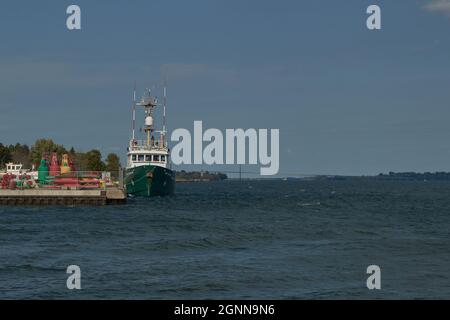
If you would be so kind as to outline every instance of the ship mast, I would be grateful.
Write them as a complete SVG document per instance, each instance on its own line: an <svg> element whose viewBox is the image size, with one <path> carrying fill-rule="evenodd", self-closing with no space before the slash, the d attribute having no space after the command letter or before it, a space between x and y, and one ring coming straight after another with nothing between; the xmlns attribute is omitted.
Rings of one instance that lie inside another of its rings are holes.
<svg viewBox="0 0 450 320"><path fill-rule="evenodd" d="M132 116L132 140L135 141L135 136L136 118L136 80L134 83L133 99Z"/></svg>
<svg viewBox="0 0 450 320"><path fill-rule="evenodd" d="M166 129L166 117L167 99L167 90L166 83L164 83L164 88L163 93L164 97L163 110L163 131L162 133L163 137L162 139L163 145L161 146L165 147L166 141L165 143Z"/></svg>
<svg viewBox="0 0 450 320"><path fill-rule="evenodd" d="M139 144L136 138L136 106L140 106L144 108L145 116L145 120L143 130L146 136L144 144L145 144L147 148L152 148L156 145L160 148L166 148L166 132L167 128L166 123L167 97L167 89L164 83L163 94L164 99L162 104L158 103L158 100L156 96L152 96L151 90L147 88L144 94L141 98L137 100L136 91L136 82L133 94L133 108L132 139L129 146L136 146ZM157 130L155 131L154 125L153 112L157 106L163 106L163 126L161 131ZM155 142L155 138L152 134L155 132L159 133L159 140Z"/></svg>
<svg viewBox="0 0 450 320"><path fill-rule="evenodd" d="M153 120L152 113L154 109L157 105L157 101L156 97L152 97L151 95L151 91L147 89L148 91L148 96L144 96L141 100L141 102L137 105L144 107L145 112L146 116L145 121L145 125L144 132L146 133L147 137L147 147L151 147L152 146L151 139L151 135L153 131Z"/></svg>
<svg viewBox="0 0 450 320"><path fill-rule="evenodd" d="M127 156L127 168L133 168L143 166L154 166L168 168L170 156L170 153L165 139L167 127L166 119L167 105L167 92L166 83L164 83L163 94L164 99L160 103L158 98L153 94L153 90L146 88L142 96L137 94L136 85L136 81L134 84L132 107L132 140L130 140ZM155 111L157 107L163 107L162 114L163 125L161 129L154 122ZM144 122L142 127L136 127L136 117L139 117L140 111L136 110L142 107L144 112ZM159 85L158 91L161 90L161 85Z"/></svg>

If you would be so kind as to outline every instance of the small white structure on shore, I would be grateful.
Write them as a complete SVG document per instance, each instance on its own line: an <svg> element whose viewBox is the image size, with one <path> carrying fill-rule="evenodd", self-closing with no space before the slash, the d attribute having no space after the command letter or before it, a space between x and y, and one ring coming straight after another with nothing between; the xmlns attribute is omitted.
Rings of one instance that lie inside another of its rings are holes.
<svg viewBox="0 0 450 320"><path fill-rule="evenodd" d="M21 164L7 163L6 166L6 173L10 173L15 175L19 175L23 173L25 173L26 172L22 169L23 165Z"/></svg>
<svg viewBox="0 0 450 320"><path fill-rule="evenodd" d="M19 163L20 164L10 162L5 165L6 167L6 171L0 172L0 178L7 174L12 174L16 176L20 176L21 175L26 174L32 177L33 181L38 179L38 172L33 170L31 170L23 169L23 165Z"/></svg>

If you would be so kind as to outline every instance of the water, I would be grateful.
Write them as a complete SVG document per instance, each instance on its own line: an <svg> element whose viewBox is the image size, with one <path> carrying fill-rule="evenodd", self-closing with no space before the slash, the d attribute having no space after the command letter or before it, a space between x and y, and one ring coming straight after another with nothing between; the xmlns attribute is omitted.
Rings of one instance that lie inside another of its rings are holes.
<svg viewBox="0 0 450 320"><path fill-rule="evenodd" d="M355 298L383 299L416 298L450 298L450 182L381 181L366 179L351 179L339 181L232 181L178 185L176 197L131 200L127 206L89 207L0 207L0 298L111 299L285 299L308 298L318 299ZM382 268L382 289L369 291L366 286L366 267L374 263ZM74 264L80 266L82 290L67 290L66 285L66 267Z"/></svg>

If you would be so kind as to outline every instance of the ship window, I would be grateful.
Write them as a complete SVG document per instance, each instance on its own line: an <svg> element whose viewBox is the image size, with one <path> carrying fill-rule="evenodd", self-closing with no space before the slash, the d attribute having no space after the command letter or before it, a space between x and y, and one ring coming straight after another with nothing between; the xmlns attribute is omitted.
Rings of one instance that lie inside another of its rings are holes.
<svg viewBox="0 0 450 320"><path fill-rule="evenodd" d="M165 162L165 156L163 155L161 155L161 161L164 162Z"/></svg>
<svg viewBox="0 0 450 320"><path fill-rule="evenodd" d="M154 163L155 162L159 162L160 160L159 159L159 155L154 155L153 158Z"/></svg>
<svg viewBox="0 0 450 320"><path fill-rule="evenodd" d="M138 154L138 162L143 162L145 158L144 159L144 155L140 154L139 156Z"/></svg>
<svg viewBox="0 0 450 320"><path fill-rule="evenodd" d="M148 162L152 161L151 160L151 155L146 155L145 157L145 161Z"/></svg>
<svg viewBox="0 0 450 320"><path fill-rule="evenodd" d="M132 155L132 161L136 161L136 155Z"/></svg>

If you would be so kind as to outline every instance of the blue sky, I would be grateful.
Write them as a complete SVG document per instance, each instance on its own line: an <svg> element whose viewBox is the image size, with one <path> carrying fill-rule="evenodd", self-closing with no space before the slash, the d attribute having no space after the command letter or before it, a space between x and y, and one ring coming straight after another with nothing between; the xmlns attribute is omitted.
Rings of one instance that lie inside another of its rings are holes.
<svg viewBox="0 0 450 320"><path fill-rule="evenodd" d="M104 153L117 152L123 159L130 134L130 100L134 79L141 89L159 82L165 77L169 84L169 128L192 128L194 120L203 120L204 128L280 128L280 174L374 174L391 171L450 171L450 58L450 0L363 1L359 0L260 1L197 1L17 1L0 3L0 142L5 144L20 142L31 144L39 137L52 137L57 142L83 150L98 148ZM82 8L82 31L68 31L65 26L67 7L76 3ZM376 3L382 8L382 31L369 31L366 27L366 7ZM259 171L251 166L243 170Z"/></svg>

